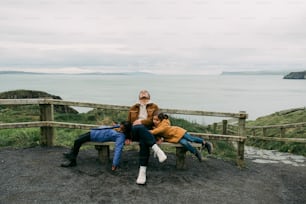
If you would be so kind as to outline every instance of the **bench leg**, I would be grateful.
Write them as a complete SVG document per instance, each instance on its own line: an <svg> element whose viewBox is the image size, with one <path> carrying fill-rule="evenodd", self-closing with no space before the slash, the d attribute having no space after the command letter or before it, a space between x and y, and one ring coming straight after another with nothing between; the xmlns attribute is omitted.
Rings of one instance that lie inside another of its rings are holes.
<svg viewBox="0 0 306 204"><path fill-rule="evenodd" d="M108 162L110 157L110 154L109 145L95 145L95 149L98 150L98 157L100 162L104 164Z"/></svg>
<svg viewBox="0 0 306 204"><path fill-rule="evenodd" d="M176 168L179 169L186 169L185 159L186 157L186 152L187 152L185 148L183 147L176 147Z"/></svg>
<svg viewBox="0 0 306 204"><path fill-rule="evenodd" d="M238 146L238 150L236 151L238 151L238 155L237 162L238 166L243 167L244 165L244 142L237 142Z"/></svg>

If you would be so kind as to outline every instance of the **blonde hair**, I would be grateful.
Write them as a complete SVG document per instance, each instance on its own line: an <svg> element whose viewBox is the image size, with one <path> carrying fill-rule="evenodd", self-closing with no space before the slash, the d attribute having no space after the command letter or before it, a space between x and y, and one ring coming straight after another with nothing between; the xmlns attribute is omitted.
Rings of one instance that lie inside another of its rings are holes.
<svg viewBox="0 0 306 204"><path fill-rule="evenodd" d="M146 94L149 98L150 100L150 95L149 91L145 90L141 90L139 93L139 97L138 95L139 99L141 98L141 94Z"/></svg>

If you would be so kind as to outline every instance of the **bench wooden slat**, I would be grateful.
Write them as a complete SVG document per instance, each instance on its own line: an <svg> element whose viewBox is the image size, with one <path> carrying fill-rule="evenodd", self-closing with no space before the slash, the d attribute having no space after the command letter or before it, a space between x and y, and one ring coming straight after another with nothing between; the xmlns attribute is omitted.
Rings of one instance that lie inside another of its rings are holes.
<svg viewBox="0 0 306 204"><path fill-rule="evenodd" d="M107 146L110 145L115 145L115 142L109 141L111 142L87 142L84 144L95 145ZM179 147L184 147L180 144L178 143L174 143L164 142L160 144L158 145L161 146ZM131 144L125 146L132 146L139 145L139 142L137 142L133 141L132 143L131 141ZM192 146L197 147L201 147L202 145L198 143L195 143L191 142Z"/></svg>
<svg viewBox="0 0 306 204"><path fill-rule="evenodd" d="M98 150L98 156L101 163L106 163L109 161L110 157L110 146L113 145L111 146L115 145L115 142L110 142L87 142L84 144L93 145L96 147L94 148ZM186 149L180 144L164 142L160 144L159 145L159 146L164 147L168 146L177 148L176 149L176 168L179 169L185 169L186 167L185 161L186 155ZM196 143L191 143L193 147L199 148L197 147L202 147L202 144ZM138 146L139 144L139 142L131 142L131 144L125 146Z"/></svg>

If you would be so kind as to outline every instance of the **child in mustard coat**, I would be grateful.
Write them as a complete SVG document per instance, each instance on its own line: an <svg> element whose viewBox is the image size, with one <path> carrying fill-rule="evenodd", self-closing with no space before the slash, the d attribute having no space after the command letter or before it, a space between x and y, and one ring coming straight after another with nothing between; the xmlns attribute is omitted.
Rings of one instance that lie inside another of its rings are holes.
<svg viewBox="0 0 306 204"><path fill-rule="evenodd" d="M202 157L199 151L188 142L193 142L202 144L202 148L207 148L209 154L211 154L213 150L213 148L212 143L208 142L207 142L203 139L198 137L192 136L184 129L180 127L176 126L171 126L170 121L168 115L161 113L156 112L153 116L153 121L154 125L153 130L149 131L154 135L159 138L163 138L165 142L175 143L179 143L196 156L200 162L202 161Z"/></svg>

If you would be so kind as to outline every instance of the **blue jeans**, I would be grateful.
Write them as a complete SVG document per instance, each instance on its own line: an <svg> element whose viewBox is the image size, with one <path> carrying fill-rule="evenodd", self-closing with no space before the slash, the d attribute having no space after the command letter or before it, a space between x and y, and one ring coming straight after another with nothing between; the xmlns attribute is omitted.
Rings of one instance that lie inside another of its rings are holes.
<svg viewBox="0 0 306 204"><path fill-rule="evenodd" d="M105 137L100 137L98 142L114 141L115 142L115 146L114 153L113 161L112 165L117 167L119 165L120 161L121 154L124 146L125 138L125 137L123 133L122 134L118 133L119 134L107 135L103 136ZM82 145L86 142L91 141L90 131L78 137L74 142L73 148L72 149L72 153L75 158L76 158Z"/></svg>
<svg viewBox="0 0 306 204"><path fill-rule="evenodd" d="M196 150L189 142L201 143L202 144L204 140L201 138L192 136L188 133L186 132L183 137L179 140L179 143L184 146L187 150L194 154L196 153Z"/></svg>

